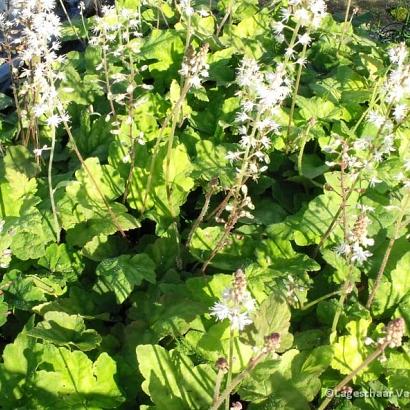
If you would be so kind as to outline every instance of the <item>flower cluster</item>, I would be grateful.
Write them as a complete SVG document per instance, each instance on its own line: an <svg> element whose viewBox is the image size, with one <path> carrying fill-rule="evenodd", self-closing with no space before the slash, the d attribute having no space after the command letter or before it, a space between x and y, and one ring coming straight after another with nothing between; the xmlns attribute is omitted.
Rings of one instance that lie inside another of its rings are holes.
<svg viewBox="0 0 410 410"><path fill-rule="evenodd" d="M209 66L206 61L207 59L208 48L209 48L208 44L204 44L196 53L192 47L189 48L182 64L182 66L179 72L184 79L188 82L188 87L200 88L202 81L207 78L209 74L208 70Z"/></svg>
<svg viewBox="0 0 410 410"><path fill-rule="evenodd" d="M387 360L384 350L387 347L394 348L402 346L402 339L404 335L405 329L405 322L403 318L392 319L383 329L384 336L377 338L377 342L370 337L366 337L364 341L364 345L368 346L372 345L383 349L381 357L380 356L379 361L384 362Z"/></svg>
<svg viewBox="0 0 410 410"><path fill-rule="evenodd" d="M407 63L408 55L406 44L402 43L390 49L389 54L390 60L393 66L393 68L384 84L384 88L386 93L386 100L390 103L397 104L404 98L410 95L410 64ZM395 107L395 117L398 122L406 115L406 106L400 104Z"/></svg>
<svg viewBox="0 0 410 410"><path fill-rule="evenodd" d="M392 348L398 347L402 345L402 338L404 334L405 328L405 322L403 318L398 318L389 322L384 329L385 335L383 338L378 339L378 344L382 344L388 342L388 346Z"/></svg>
<svg viewBox="0 0 410 410"><path fill-rule="evenodd" d="M19 61L25 65L21 70L14 66L13 71L14 82L18 90L19 101L25 101L25 106L18 107L22 122L30 129L37 129L37 122L39 118L44 116L49 126L55 126L62 121L54 112L57 105L57 92L54 86L55 82L64 78L64 74L56 69L65 59L61 56L57 56L56 52L60 49L59 39L61 31L61 25L59 17L54 13L55 0L17 0L13 6L12 16L7 19L1 18L1 29L5 38L6 49L8 49L10 58L14 56Z"/></svg>
<svg viewBox="0 0 410 410"><path fill-rule="evenodd" d="M375 175L374 171L378 164L386 159L390 154L396 150L395 143L395 129L406 119L409 114L409 107L405 100L410 96L410 65L408 62L408 52L404 43L390 49L389 54L392 66L392 68L381 88L380 95L380 99L388 103L387 108L381 105L371 110L368 114L367 121L376 127L377 131L376 137L372 137L368 136L363 138L364 144L360 149L366 152L366 158L361 160L361 165L367 169L371 174L373 172L371 181L373 184L380 182Z"/></svg>
<svg viewBox="0 0 410 410"><path fill-rule="evenodd" d="M59 49L60 45L55 41L59 38L61 30L61 23L59 18L54 12L55 4L55 0L16 0L13 5L12 18L9 24L15 27L15 31L18 35L8 37L7 42L17 50L19 50L18 55L25 63L29 63L35 58L41 58L49 55L50 52L54 52Z"/></svg>
<svg viewBox="0 0 410 410"><path fill-rule="evenodd" d="M297 23L303 27L312 27L316 28L319 27L322 20L326 13L326 4L324 0L288 0L289 8L285 9L282 9L282 21L286 22L292 17Z"/></svg>
<svg viewBox="0 0 410 410"><path fill-rule="evenodd" d="M194 9L191 4L191 1L189 0L180 0L179 2L179 6L182 14L183 14L187 16L192 16L194 13Z"/></svg>
<svg viewBox="0 0 410 410"><path fill-rule="evenodd" d="M294 48L299 44L303 46L310 44L311 40L309 32L312 29L319 27L323 18L326 14L326 5L324 0L290 0L288 3L288 8L282 8L281 13L281 19L274 23L273 29L278 42L283 43L285 40L284 30L286 29L295 30L295 35L297 35L297 40L290 43L286 51L286 57L290 58L294 56L295 52ZM292 19L296 22L296 28L293 29L286 24ZM303 34L298 34L299 29L304 27L307 31Z"/></svg>
<svg viewBox="0 0 410 410"><path fill-rule="evenodd" d="M241 100L241 107L236 116L236 123L240 139L240 150L228 152L227 159L238 164L236 170L241 179L251 178L257 180L260 174L266 170L269 159L267 152L271 146L271 136L279 132L280 127L275 118L279 111L280 106L291 91L291 81L287 76L284 66L279 64L274 72L263 72L255 60L245 57L237 73L237 83L241 88L237 94Z"/></svg>
<svg viewBox="0 0 410 410"><path fill-rule="evenodd" d="M347 237L347 241L341 244L336 248L336 252L349 258L350 258L351 262L356 263L360 265L368 259L373 254L365 248L374 245L374 239L368 237L368 231L367 231L370 220L367 214L373 208L365 206L360 206L361 211L357 218L353 227L348 233Z"/></svg>
<svg viewBox="0 0 410 410"><path fill-rule="evenodd" d="M224 290L221 300L215 304L211 309L211 315L215 316L218 320L223 320L228 319L232 329L243 330L248 325L252 323L249 313L253 311L255 307L255 301L247 289L247 283L245 273L239 268L234 274L232 286Z"/></svg>

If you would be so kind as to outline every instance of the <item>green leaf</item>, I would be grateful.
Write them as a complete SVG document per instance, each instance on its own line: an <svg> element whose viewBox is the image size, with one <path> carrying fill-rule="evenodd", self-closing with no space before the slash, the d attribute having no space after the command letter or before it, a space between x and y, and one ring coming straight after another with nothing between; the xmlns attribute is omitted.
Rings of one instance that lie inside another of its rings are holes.
<svg viewBox="0 0 410 410"><path fill-rule="evenodd" d="M52 343L58 346L74 346L84 351L94 350L101 342L101 338L95 330L87 330L83 319L77 315L69 315L63 312L51 312L45 313L43 321L37 324L34 328L27 332L28 336L39 338Z"/></svg>
<svg viewBox="0 0 410 410"><path fill-rule="evenodd" d="M99 203L103 202L102 195L108 200L112 200L120 196L124 190L124 182L117 171L109 165L100 165L98 158L90 157L85 160L82 168L75 173L77 181L73 181L67 186L66 190L69 195L78 199L80 203L86 201L86 202L91 201Z"/></svg>
<svg viewBox="0 0 410 410"><path fill-rule="evenodd" d="M22 310L30 310L32 306L46 300L45 295L46 292L35 284L32 277L28 277L18 270L14 269L7 272L3 277L1 284L6 290L5 295L6 300L10 306L12 306Z"/></svg>
<svg viewBox="0 0 410 410"><path fill-rule="evenodd" d="M4 109L9 107L13 105L14 103L12 98L2 93L0 93L0 111L4 110Z"/></svg>
<svg viewBox="0 0 410 410"><path fill-rule="evenodd" d="M82 78L70 61L64 66L64 79L61 83L58 90L59 96L63 102L68 104L73 102L80 105L88 105L94 102L96 96L103 95L104 92L99 79L97 75L90 75L86 74Z"/></svg>
<svg viewBox="0 0 410 410"><path fill-rule="evenodd" d="M51 272L68 273L72 272L74 276L78 276L81 272L84 266L78 253L76 252L70 251L66 244L57 244L53 243L46 248L45 254L38 262L39 265L44 267L50 270Z"/></svg>
<svg viewBox="0 0 410 410"><path fill-rule="evenodd" d="M252 261L255 244L250 238L246 237L242 239L232 235L230 243L221 250L212 260L211 265L223 270L235 270L238 266L247 265ZM221 238L224 231L222 227L216 226L214 227L209 227L204 229L200 228L196 229L195 233L190 244L190 251L195 257L201 261L205 262Z"/></svg>
<svg viewBox="0 0 410 410"><path fill-rule="evenodd" d="M382 279L381 285L377 290L374 301L372 305L372 311L376 316L381 315L393 307L398 305L403 298L410 292L410 277L409 273L410 259L410 252L406 252L398 261L395 269L389 272L386 272ZM369 288L372 289L374 285L374 281L369 281Z"/></svg>
<svg viewBox="0 0 410 410"><path fill-rule="evenodd" d="M263 345L264 337L269 335L274 332L280 334L281 338L280 346L278 350L279 352L283 352L292 346L293 337L289 332L291 314L290 309L286 301L278 294L272 293L259 307L254 314L253 321L256 331L253 335L253 337L257 346Z"/></svg>
<svg viewBox="0 0 410 410"><path fill-rule="evenodd" d="M101 353L94 363L82 351L76 351L72 352L66 348L49 345L44 346L43 361L52 367L50 371L40 370L36 372L35 383L35 387L48 392L47 408L67 409L80 408L115 408L119 406L124 399L115 380L117 371L115 361L106 353Z"/></svg>
<svg viewBox="0 0 410 410"><path fill-rule="evenodd" d="M356 321L352 321L347 324L346 327L349 333L348 335L339 337L334 345L334 356L331 364L332 368L339 370L342 374L347 375L362 364L362 363L371 352L373 348L367 347L364 343L371 320L363 319ZM369 381L377 379L381 371L381 364L377 361L373 361L368 367L359 372L355 379L358 377L365 381Z"/></svg>
<svg viewBox="0 0 410 410"><path fill-rule="evenodd" d="M251 378L245 381L240 390L241 397L245 399L266 404L271 403L275 403L275 408L296 409L294 410L309 409L307 403L312 401L319 391L321 387L320 376L329 366L332 358L332 346L320 346L309 352L299 352L296 350L291 350L282 355L277 361L268 360L257 366L251 375Z"/></svg>
<svg viewBox="0 0 410 410"><path fill-rule="evenodd" d="M96 288L106 292L110 291L114 292L118 303L122 303L131 293L135 286L138 286L144 279L151 283L155 283L155 263L145 254L138 254L133 256L127 255L122 255L116 258L108 259L104 260L97 266L96 273L98 277Z"/></svg>
<svg viewBox="0 0 410 410"><path fill-rule="evenodd" d="M159 409L182 410L201 410L209 407L212 402L212 397L216 376L215 371L211 366L202 364L195 367L189 358L175 350L168 351L162 347L157 345L139 345L136 351L140 371L145 380L142 385L143 391L150 396L152 401Z"/></svg>
<svg viewBox="0 0 410 410"><path fill-rule="evenodd" d="M341 109L336 106L330 101L324 100L318 97L308 98L298 95L296 100L298 105L300 108L299 114L306 120L313 118L317 120L336 119L340 119Z"/></svg>
<svg viewBox="0 0 410 410"><path fill-rule="evenodd" d="M233 181L235 176L235 172L233 167L229 165L229 163L226 157L228 150L222 145L215 145L211 140L200 140L195 146L197 157L195 158L194 165L195 166L193 174L194 177L203 179L209 181L213 178L218 177L219 183L224 187L228 187Z"/></svg>
<svg viewBox="0 0 410 410"><path fill-rule="evenodd" d="M8 304L1 299L3 298L0 298L0 327L4 325L7 321L8 311L9 311L8 306Z"/></svg>
<svg viewBox="0 0 410 410"><path fill-rule="evenodd" d="M4 164L6 171L13 170L25 175L27 178L31 178L35 176L39 171L39 166L35 163L34 159L34 155L25 147L20 145L8 146L7 152L4 158Z"/></svg>

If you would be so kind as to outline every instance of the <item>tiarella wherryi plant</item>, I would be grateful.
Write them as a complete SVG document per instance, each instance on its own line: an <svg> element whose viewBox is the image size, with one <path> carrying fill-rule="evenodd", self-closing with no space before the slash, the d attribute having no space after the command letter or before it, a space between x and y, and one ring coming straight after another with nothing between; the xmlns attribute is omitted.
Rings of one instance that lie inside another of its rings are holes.
<svg viewBox="0 0 410 410"><path fill-rule="evenodd" d="M408 408L410 398L396 393L410 386L408 327L410 318L409 247L410 197L410 54L407 45L376 43L347 4L344 22L338 23L327 12L323 0L263 1L123 0L98 8L98 16L86 17L87 4L79 4L79 13L73 17L66 1L15 1L13 10L1 15L2 55L10 84L0 96L0 331L0 393L4 409L30 408L87 409L131 408L152 409L302 409L316 408L355 409ZM378 392L377 402L364 394L369 391Z"/></svg>

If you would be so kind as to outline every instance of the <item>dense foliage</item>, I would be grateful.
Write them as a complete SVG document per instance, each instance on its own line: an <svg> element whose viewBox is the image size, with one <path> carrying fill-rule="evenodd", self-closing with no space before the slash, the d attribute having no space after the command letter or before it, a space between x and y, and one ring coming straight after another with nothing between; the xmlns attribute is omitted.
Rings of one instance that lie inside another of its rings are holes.
<svg viewBox="0 0 410 410"><path fill-rule="evenodd" d="M218 1L119 0L99 17L76 19L61 26L53 11L53 1L31 0L12 19L1 18L6 59L13 64L11 89L1 96L0 221L0 396L3 409L239 409L325 409L333 394L357 397L334 397L330 405L338 409L410 408L410 369L408 331L410 324L410 252L408 224L410 217L410 65L406 45L377 43L363 28L333 21L321 0L258 1L254 0ZM80 51L60 50L59 41L79 45Z"/></svg>

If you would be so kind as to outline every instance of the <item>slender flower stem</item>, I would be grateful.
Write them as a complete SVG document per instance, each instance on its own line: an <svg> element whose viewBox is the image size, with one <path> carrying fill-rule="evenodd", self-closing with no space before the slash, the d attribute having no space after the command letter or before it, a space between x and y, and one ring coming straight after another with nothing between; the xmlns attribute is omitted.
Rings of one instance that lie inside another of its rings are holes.
<svg viewBox="0 0 410 410"><path fill-rule="evenodd" d="M200 213L198 217L195 221L188 236L186 243L186 247L188 248L192 239L193 236L196 230L202 222L209 207L209 204L212 196L215 191L216 187L216 183L213 179L210 183L210 188L206 194L205 197L205 201Z"/></svg>
<svg viewBox="0 0 410 410"><path fill-rule="evenodd" d="M150 166L149 171L145 193L143 200L141 214L143 214L146 208L146 204L152 185L152 180L155 166L155 162L159 153L160 145L161 144L163 135L171 120L179 114L180 107L182 104L189 90L189 83L187 80L181 92L181 94L178 100L173 107L171 111L164 120L158 135L155 145L153 149L153 154L151 158ZM172 140L173 142L173 135ZM169 139L168 142L169 145Z"/></svg>
<svg viewBox="0 0 410 410"><path fill-rule="evenodd" d="M309 133L311 128L314 123L315 120L312 118L309 122L307 127L304 133L303 133L301 145L298 156L297 167L298 165L298 174L303 177L303 172L302 165L304 150L309 137Z"/></svg>
<svg viewBox="0 0 410 410"><path fill-rule="evenodd" d="M130 168L125 187L123 198L123 204L125 204L127 200L131 183L132 181L133 172L135 167L135 159L136 151L135 142L136 144L135 138L132 137L132 133L130 130L131 144L131 149ZM132 124L131 122L130 128L132 129Z"/></svg>
<svg viewBox="0 0 410 410"><path fill-rule="evenodd" d="M298 66L297 76L296 77L295 86L293 91L291 105L288 122L287 132L286 139L290 138L289 137L292 124L293 120L294 112L296 104L296 99L299 89L302 71L303 69L303 65L301 62ZM302 62L306 56L307 46L307 44L304 44L302 49L301 56Z"/></svg>
<svg viewBox="0 0 410 410"><path fill-rule="evenodd" d="M226 385L226 389L228 389L232 381L232 377L233 357L234 337L234 331L231 325L230 329L229 346L228 365L228 369ZM229 394L226 398L225 403L225 410L229 410L230 406Z"/></svg>
<svg viewBox="0 0 410 410"><path fill-rule="evenodd" d="M348 295L348 288L350 287L351 283L352 269L351 262L348 263L350 263L349 272L346 280L342 286L342 288L340 292L340 296L335 314L332 324L331 333L332 334L337 331L337 327L343 308L346 299Z"/></svg>
<svg viewBox="0 0 410 410"><path fill-rule="evenodd" d="M73 135L67 121L63 121L64 127L69 137L70 142L72 143L73 149L80 162L84 168L89 177L105 205L114 225L115 225L117 229L120 233L122 237L126 238L126 236L118 221L117 217L113 211L106 198L99 186L93 175L86 164L78 148ZM60 110L60 115L62 115L62 111Z"/></svg>
<svg viewBox="0 0 410 410"><path fill-rule="evenodd" d="M210 263L217 254L225 245L226 240L235 226L240 216L240 209L238 209L239 204L238 199L242 186L246 184L248 177L246 173L252 154L250 145L248 145L245 152L243 161L234 185L230 190L222 203L225 204L223 208L219 206L218 216L224 210L229 199L233 196L234 200L230 214L223 233L217 242L210 255L201 268L201 272L204 273ZM251 132L250 138L253 139L257 132L257 124L260 119L260 112L258 112Z"/></svg>
<svg viewBox="0 0 410 410"><path fill-rule="evenodd" d="M229 18L231 17L233 9L234 0L230 0L227 10L220 24L218 25L216 33L216 37L218 37L219 36L222 29L228 19Z"/></svg>
<svg viewBox="0 0 410 410"><path fill-rule="evenodd" d="M115 107L113 101L113 95L111 89L110 81L109 76L109 72L107 56L106 50L104 46L102 48L101 46L103 57L103 65L105 78L105 82L107 90L107 95L112 115L114 116L114 120L116 117L116 112Z"/></svg>
<svg viewBox="0 0 410 410"><path fill-rule="evenodd" d="M385 341L372 353L355 369L342 380L333 390L333 394L331 397L327 397L321 404L317 410L324 410L332 402L333 396L337 393L353 379L359 372L365 368L379 356L384 352L390 341Z"/></svg>
<svg viewBox="0 0 410 410"><path fill-rule="evenodd" d="M343 203L341 203L332 220L329 226L326 231L323 235L314 253L314 257L316 257L319 251L322 247L325 241L326 241L333 230L336 224L343 209ZM350 188L347 192L346 194L345 201L347 202L354 190L359 180L360 172L359 172L353 182Z"/></svg>
<svg viewBox="0 0 410 410"><path fill-rule="evenodd" d="M60 230L61 230L58 218L57 208L55 203L53 186L52 179L52 171L54 155L55 145L56 139L55 135L56 131L54 125L51 130L51 144L49 161L48 168L48 177L49 193L54 222L56 233L56 242L59 243L60 241Z"/></svg>
<svg viewBox="0 0 410 410"><path fill-rule="evenodd" d="M256 366L259 363L271 352L269 351L263 351L255 357L250 360L246 368L234 378L232 379L231 383L227 387L221 394L218 399L214 401L214 402L210 408L210 410L218 410L225 400L228 399L231 393L251 372Z"/></svg>
<svg viewBox="0 0 410 410"><path fill-rule="evenodd" d="M306 310L319 303L322 301L332 297L341 293L340 290L337 290L322 296L302 306L301 306L300 310Z"/></svg>
<svg viewBox="0 0 410 410"><path fill-rule="evenodd" d="M184 55L187 55L188 49L190 45L191 41L192 33L192 19L190 14L188 14L187 19L187 31L186 35L185 44ZM191 6L191 4L189 0L188 3L187 7L190 8Z"/></svg>
<svg viewBox="0 0 410 410"><path fill-rule="evenodd" d="M82 24L87 40L88 41L90 40L87 26L86 25L83 12L84 11L81 7L80 12L80 13Z"/></svg>
<svg viewBox="0 0 410 410"><path fill-rule="evenodd" d="M288 48L292 50L295 45L295 41L296 43L297 36L301 27L301 24L298 22L294 28L292 34L292 35ZM285 65L289 63L290 57L291 56L287 55L286 54L284 63Z"/></svg>
<svg viewBox="0 0 410 410"><path fill-rule="evenodd" d="M214 404L217 401L220 394L220 390L222 382L224 375L224 371L220 369L219 368L217 375L215 383L213 399Z"/></svg>
<svg viewBox="0 0 410 410"><path fill-rule="evenodd" d="M345 14L342 32L340 41L338 46L337 53L340 51L340 47L343 45L344 39L347 29L347 24L349 17L351 5L351 0L348 0Z"/></svg>
<svg viewBox="0 0 410 410"><path fill-rule="evenodd" d="M378 271L374 285L371 293L368 298L366 305L366 309L370 309L378 289L380 286L383 275L392 250L395 242L398 238L399 232L402 227L402 223L404 216L409 204L410 198L410 194L407 194L402 208L398 218L396 222L394 234L390 240L383 258L382 262Z"/></svg>
<svg viewBox="0 0 410 410"><path fill-rule="evenodd" d="M69 14L64 4L63 0L59 0L60 5L69 24L74 34L80 42L84 45L84 42L80 37L75 26L73 24Z"/></svg>

